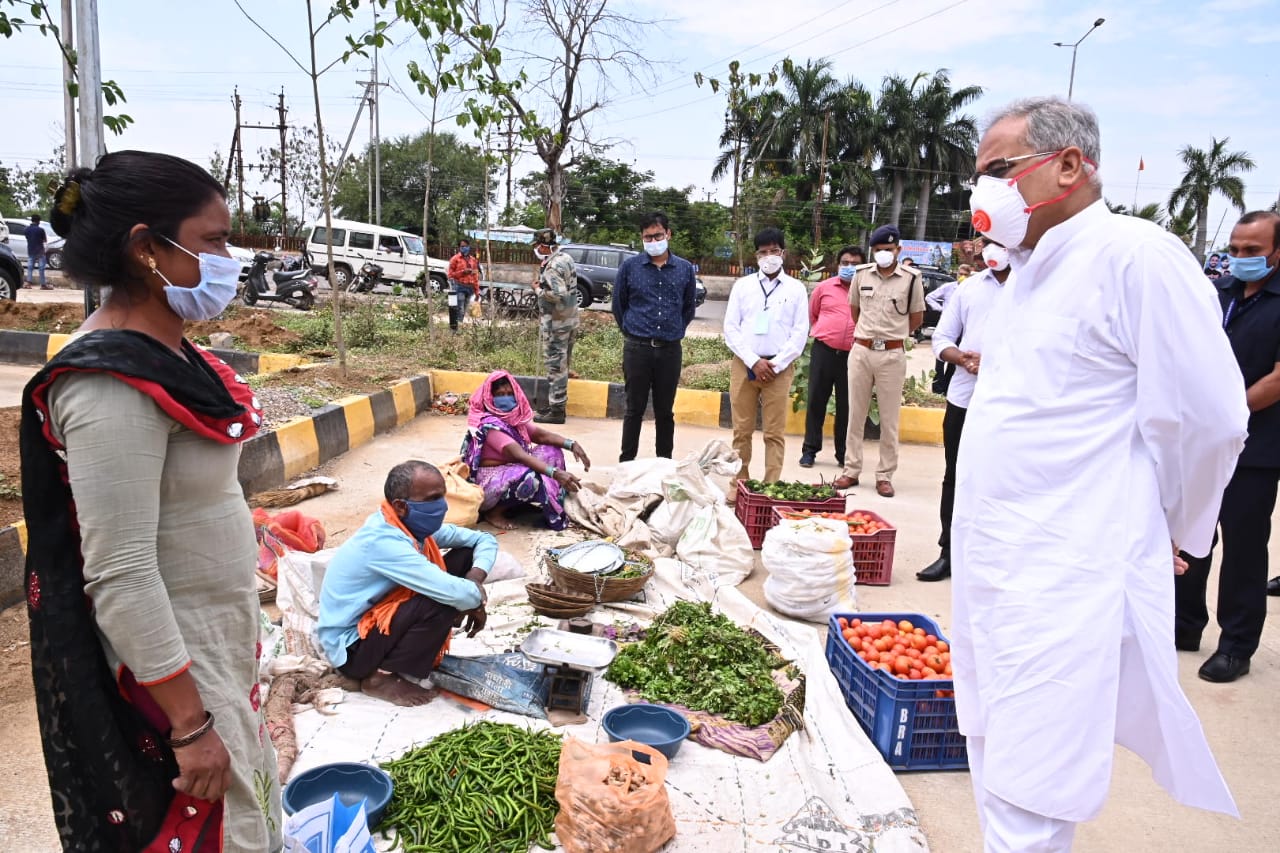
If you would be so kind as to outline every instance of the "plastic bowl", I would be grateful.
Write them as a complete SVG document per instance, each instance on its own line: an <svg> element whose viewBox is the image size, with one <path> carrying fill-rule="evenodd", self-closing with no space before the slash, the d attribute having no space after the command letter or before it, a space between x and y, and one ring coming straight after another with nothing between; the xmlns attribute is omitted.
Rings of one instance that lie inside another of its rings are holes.
<svg viewBox="0 0 1280 853"><path fill-rule="evenodd" d="M634 740L655 748L670 760L674 757L691 731L690 724L684 716L666 707L650 704L638 703L615 707L606 712L603 718L603 726L611 741ZM636 758L643 760L642 755L637 753Z"/></svg>
<svg viewBox="0 0 1280 853"><path fill-rule="evenodd" d="M379 823L391 799L393 788L391 777L381 769L370 765L355 763L333 763L319 766L301 773L287 784L282 794L282 804L285 812L290 815L311 805L328 800L336 793L343 805L354 806L364 800L368 825L371 830Z"/></svg>

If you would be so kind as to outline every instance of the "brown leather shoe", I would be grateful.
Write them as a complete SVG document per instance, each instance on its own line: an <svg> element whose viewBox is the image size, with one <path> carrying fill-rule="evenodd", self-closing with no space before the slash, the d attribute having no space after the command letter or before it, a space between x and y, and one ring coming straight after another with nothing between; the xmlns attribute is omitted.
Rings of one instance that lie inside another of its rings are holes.
<svg viewBox="0 0 1280 853"><path fill-rule="evenodd" d="M877 482L876 486L876 490L879 495L886 498L892 498L895 494L894 488L889 481L882 480Z"/></svg>
<svg viewBox="0 0 1280 853"><path fill-rule="evenodd" d="M832 482L832 485L835 489L840 490L851 488L859 484L859 479L856 477L849 477L845 475L841 475Z"/></svg>

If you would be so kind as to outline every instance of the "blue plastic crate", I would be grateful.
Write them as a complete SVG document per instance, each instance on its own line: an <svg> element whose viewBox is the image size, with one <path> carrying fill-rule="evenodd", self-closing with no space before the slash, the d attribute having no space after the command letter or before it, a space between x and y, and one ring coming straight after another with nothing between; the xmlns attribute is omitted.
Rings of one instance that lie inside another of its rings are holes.
<svg viewBox="0 0 1280 853"><path fill-rule="evenodd" d="M926 616L910 613L837 613L831 615L825 656L842 690L847 705L891 768L901 770L968 769L966 742L958 728L952 679L912 680L896 678L881 670L873 670L848 646L836 621L841 617L871 622L907 620L946 641L938 625Z"/></svg>

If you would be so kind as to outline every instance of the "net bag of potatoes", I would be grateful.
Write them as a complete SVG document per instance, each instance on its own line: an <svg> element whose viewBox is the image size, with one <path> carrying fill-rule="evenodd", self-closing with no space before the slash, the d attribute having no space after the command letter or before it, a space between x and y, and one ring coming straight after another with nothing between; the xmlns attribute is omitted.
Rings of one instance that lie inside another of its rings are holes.
<svg viewBox="0 0 1280 853"><path fill-rule="evenodd" d="M665 784L669 761L656 749L634 741L592 745L569 736L563 744L555 795L561 808L554 823L557 837L566 853L653 853L675 835L675 824ZM642 763L633 756L633 751L645 755L650 763Z"/></svg>

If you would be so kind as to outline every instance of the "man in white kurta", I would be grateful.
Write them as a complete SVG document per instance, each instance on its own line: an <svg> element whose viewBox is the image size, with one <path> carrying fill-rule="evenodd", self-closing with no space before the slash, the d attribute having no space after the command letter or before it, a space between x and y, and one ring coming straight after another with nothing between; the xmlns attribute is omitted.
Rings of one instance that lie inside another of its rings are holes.
<svg viewBox="0 0 1280 853"><path fill-rule="evenodd" d="M988 321L982 367L961 440L953 528L953 661L960 728L969 740L971 770L987 851L1069 850L1075 823L1095 817L1106 799L1115 742L1147 760L1157 781L1182 803L1237 814L1194 712L1179 686L1173 636L1173 543L1196 556L1208 552L1222 492L1245 437L1248 416L1238 368L1223 334L1214 290L1184 245L1152 223L1107 212L1096 177L1099 133L1091 110L1056 99L1033 99L1010 106L988 129L978 150L974 226L1010 248L1014 280Z"/></svg>

